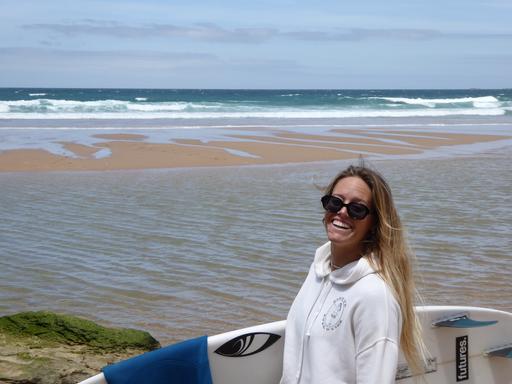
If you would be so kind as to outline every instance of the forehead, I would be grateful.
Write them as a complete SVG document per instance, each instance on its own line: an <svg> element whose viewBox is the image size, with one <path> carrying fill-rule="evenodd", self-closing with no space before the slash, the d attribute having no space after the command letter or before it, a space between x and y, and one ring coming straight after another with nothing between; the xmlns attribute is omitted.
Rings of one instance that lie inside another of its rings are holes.
<svg viewBox="0 0 512 384"><path fill-rule="evenodd" d="M372 193L368 185L360 178L356 176L350 176L342 179L337 182L332 192L333 195L338 195L342 196L345 200L366 202L367 204L371 204L372 200Z"/></svg>

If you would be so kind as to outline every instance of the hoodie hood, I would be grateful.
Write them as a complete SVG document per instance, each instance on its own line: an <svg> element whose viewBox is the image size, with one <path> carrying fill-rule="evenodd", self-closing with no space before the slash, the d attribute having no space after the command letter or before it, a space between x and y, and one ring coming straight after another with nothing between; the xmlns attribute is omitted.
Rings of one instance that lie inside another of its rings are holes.
<svg viewBox="0 0 512 384"><path fill-rule="evenodd" d="M370 265L366 257L363 257L336 270L332 271L330 266L331 252L331 243L327 242L316 250L314 261L314 268L316 276L320 278L323 278L328 275L332 283L339 284L351 284L359 280L365 276L376 272Z"/></svg>

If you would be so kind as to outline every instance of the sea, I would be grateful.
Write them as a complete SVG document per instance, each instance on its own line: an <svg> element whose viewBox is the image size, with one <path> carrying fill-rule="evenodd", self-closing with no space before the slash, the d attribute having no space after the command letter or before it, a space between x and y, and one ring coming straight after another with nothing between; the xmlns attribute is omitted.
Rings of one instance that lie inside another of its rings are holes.
<svg viewBox="0 0 512 384"><path fill-rule="evenodd" d="M176 139L233 140L232 135L250 130L257 135L284 129L302 133L317 133L336 128L369 128L376 127L407 130L427 127L431 130L437 130L474 133L509 133L512 120L512 89L484 90L480 89L458 90L213 90L191 89L34 89L0 88L0 150L41 148L58 155L75 156L64 148L61 142L71 142L89 145L102 141L95 134L124 132L145 135L150 142L171 142ZM110 155L100 150L95 156Z"/></svg>
<svg viewBox="0 0 512 384"><path fill-rule="evenodd" d="M5 172L0 174L0 316L28 310L49 310L81 316L106 325L148 330L164 345L204 334L213 334L267 322L284 319L312 261L315 249L326 241L319 197L332 176L355 160L276 165L91 172ZM235 130L261 132L287 130L310 133L341 127L431 132L512 134L512 90L161 90L139 89L0 89L0 151L21 148L41 148L63 154L62 140L88 144L95 133L142 133L147 141L166 142L185 137L212 140ZM388 179L414 254L419 294L423 304L484 306L512 312L512 205L509 198L512 181L512 142L506 140L493 144L455 147L421 156L381 156L365 160Z"/></svg>
<svg viewBox="0 0 512 384"><path fill-rule="evenodd" d="M79 119L166 119L170 120L211 119L223 120L233 118L282 118L289 119L320 118L423 117L460 116L499 116L512 114L512 89L486 90L479 89L461 90L257 90L171 89L29 89L1 88L0 93L0 119Z"/></svg>

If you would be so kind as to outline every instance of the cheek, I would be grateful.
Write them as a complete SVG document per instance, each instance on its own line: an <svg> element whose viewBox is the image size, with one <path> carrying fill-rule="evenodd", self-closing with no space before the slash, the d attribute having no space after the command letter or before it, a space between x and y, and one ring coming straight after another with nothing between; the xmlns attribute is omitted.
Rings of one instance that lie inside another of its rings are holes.
<svg viewBox="0 0 512 384"><path fill-rule="evenodd" d="M325 212L322 220L325 226L330 221L331 221L334 215L334 214L329 212Z"/></svg>

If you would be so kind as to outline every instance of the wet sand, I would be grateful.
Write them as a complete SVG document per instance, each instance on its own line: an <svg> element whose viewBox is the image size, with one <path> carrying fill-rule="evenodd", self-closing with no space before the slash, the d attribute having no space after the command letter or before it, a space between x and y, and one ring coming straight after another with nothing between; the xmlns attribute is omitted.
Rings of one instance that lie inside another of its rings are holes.
<svg viewBox="0 0 512 384"><path fill-rule="evenodd" d="M91 145L69 142L58 142L70 155L63 156L54 154L42 149L17 149L0 152L0 172L23 171L89 171L189 167L278 164L349 159L361 156L384 155L401 155L420 154L432 149L462 145L492 142L512 138L504 135L484 135L456 133L381 130L373 129L361 130L338 129L319 134L308 134L289 131L279 131L259 136L252 134L225 135L225 139L210 140L206 142L195 139L177 139L167 143L148 142L144 135L122 133L118 134L100 134L91 136L99 141Z"/></svg>

